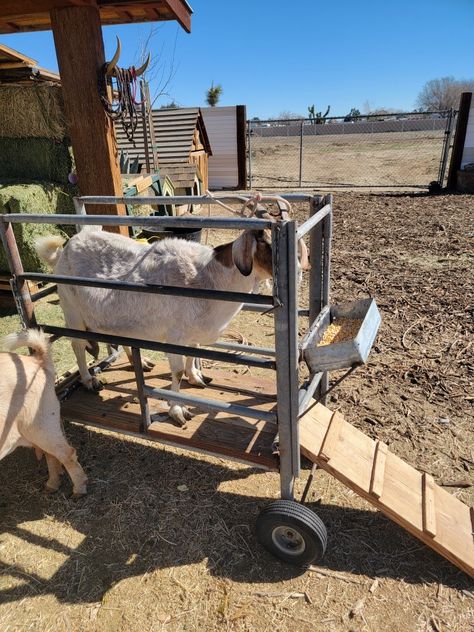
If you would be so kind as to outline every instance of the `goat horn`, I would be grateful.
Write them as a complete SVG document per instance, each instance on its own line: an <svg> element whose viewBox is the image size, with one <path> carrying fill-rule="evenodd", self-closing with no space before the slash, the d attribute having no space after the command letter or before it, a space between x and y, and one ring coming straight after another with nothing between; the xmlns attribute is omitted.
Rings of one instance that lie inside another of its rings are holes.
<svg viewBox="0 0 474 632"><path fill-rule="evenodd" d="M149 53L147 58L143 65L136 69L135 73L137 77L143 74L146 70L147 69L150 62L151 56L151 54Z"/></svg>
<svg viewBox="0 0 474 632"><path fill-rule="evenodd" d="M106 76L109 77L111 76L118 62L121 52L121 44L120 40L118 36L116 36L117 40L117 46L116 51L112 59L108 64L107 67Z"/></svg>

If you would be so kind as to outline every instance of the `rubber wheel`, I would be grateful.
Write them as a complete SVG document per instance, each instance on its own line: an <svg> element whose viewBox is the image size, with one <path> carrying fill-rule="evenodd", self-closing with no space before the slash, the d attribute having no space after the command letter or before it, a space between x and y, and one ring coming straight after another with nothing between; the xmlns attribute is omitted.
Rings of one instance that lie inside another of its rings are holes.
<svg viewBox="0 0 474 632"><path fill-rule="evenodd" d="M323 522L314 512L307 507L294 501L284 500L279 500L273 502L261 511L256 522L257 539L270 552L284 562L303 567L308 566L323 557L327 544L327 532Z"/></svg>

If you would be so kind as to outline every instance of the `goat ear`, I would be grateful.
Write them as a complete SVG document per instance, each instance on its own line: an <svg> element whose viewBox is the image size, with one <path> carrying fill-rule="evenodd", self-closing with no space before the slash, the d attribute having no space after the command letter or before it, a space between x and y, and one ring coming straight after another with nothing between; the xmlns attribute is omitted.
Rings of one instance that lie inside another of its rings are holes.
<svg viewBox="0 0 474 632"><path fill-rule="evenodd" d="M232 250L233 259L234 263L243 276L248 276L251 274L253 267L253 260L256 250L257 245L255 232L247 230L233 243Z"/></svg>
<svg viewBox="0 0 474 632"><path fill-rule="evenodd" d="M309 262L308 251L307 247L302 238L298 242L298 250L300 259L300 263L302 270L308 270L312 268Z"/></svg>

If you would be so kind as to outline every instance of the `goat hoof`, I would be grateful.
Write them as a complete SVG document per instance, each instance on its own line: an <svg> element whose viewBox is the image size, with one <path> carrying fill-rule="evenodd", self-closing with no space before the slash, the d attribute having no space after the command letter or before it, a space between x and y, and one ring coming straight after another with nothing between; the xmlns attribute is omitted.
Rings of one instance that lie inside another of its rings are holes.
<svg viewBox="0 0 474 632"><path fill-rule="evenodd" d="M155 363L148 358L146 357L145 356L142 360L142 369L147 372L147 371L151 371L155 366Z"/></svg>
<svg viewBox="0 0 474 632"><path fill-rule="evenodd" d="M49 486L46 483L43 489L44 493L48 495L51 495L57 492L59 488L59 486L55 488Z"/></svg>
<svg viewBox="0 0 474 632"><path fill-rule="evenodd" d="M212 378L206 377L201 374L200 375L188 376L188 381L190 385L195 386L201 388L206 388L207 385L211 382L212 382Z"/></svg>
<svg viewBox="0 0 474 632"><path fill-rule="evenodd" d="M104 387L102 383L95 377L93 377L89 380L86 381L88 382L83 382L84 387L88 390L92 392L97 392L103 389Z"/></svg>
<svg viewBox="0 0 474 632"><path fill-rule="evenodd" d="M71 499L74 500L78 500L86 496L87 495L87 491L84 491L80 492L73 492L72 496L71 494Z"/></svg>
<svg viewBox="0 0 474 632"><path fill-rule="evenodd" d="M178 423L179 427L186 428L187 422L188 420L192 419L193 416L188 409L184 406L172 405L169 411L169 417Z"/></svg>

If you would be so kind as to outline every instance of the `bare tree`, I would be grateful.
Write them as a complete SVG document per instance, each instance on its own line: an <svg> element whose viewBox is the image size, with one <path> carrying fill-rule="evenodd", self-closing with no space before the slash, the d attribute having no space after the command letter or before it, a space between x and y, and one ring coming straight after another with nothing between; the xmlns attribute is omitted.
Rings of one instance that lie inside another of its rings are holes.
<svg viewBox="0 0 474 632"><path fill-rule="evenodd" d="M274 117L277 120L302 120L306 118L305 115L300 114L289 111L283 111L278 114L278 116Z"/></svg>
<svg viewBox="0 0 474 632"><path fill-rule="evenodd" d="M139 41L138 62L137 66L143 64L147 58L149 53L151 53L151 59L147 69L144 74L143 77L150 86L151 97L150 109L152 109L156 101L163 97L170 97L169 89L171 82L176 74L175 61L176 48L178 33L177 29L171 50L164 45L163 43L159 49L155 45L155 41L164 25L154 25L150 29L145 39Z"/></svg>
<svg viewBox="0 0 474 632"><path fill-rule="evenodd" d="M416 103L420 110L425 111L435 111L458 107L461 93L466 92L474 91L474 79L468 80L457 80L451 76L428 81L424 86L418 96Z"/></svg>

